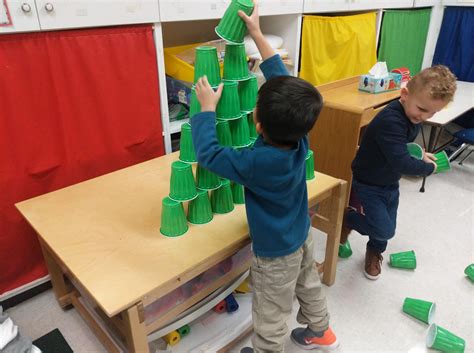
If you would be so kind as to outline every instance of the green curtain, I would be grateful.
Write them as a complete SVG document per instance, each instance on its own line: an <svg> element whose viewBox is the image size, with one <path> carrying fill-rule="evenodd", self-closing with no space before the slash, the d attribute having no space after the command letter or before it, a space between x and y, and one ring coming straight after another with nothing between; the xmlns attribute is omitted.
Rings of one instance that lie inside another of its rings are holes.
<svg viewBox="0 0 474 353"><path fill-rule="evenodd" d="M386 61L389 70L400 67L408 67L412 76L418 73L421 69L429 25L430 21L431 9L420 9L418 10L388 10L384 11L378 55L378 61Z"/></svg>

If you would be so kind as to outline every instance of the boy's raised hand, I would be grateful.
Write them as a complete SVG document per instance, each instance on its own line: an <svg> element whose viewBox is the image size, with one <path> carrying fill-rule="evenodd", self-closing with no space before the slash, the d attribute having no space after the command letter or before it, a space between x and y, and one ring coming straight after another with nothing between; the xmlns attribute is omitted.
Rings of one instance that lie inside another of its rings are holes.
<svg viewBox="0 0 474 353"><path fill-rule="evenodd" d="M198 81L195 89L197 98L201 106L201 112L208 111L215 111L219 100L221 96L223 88L223 83L219 84L217 91L214 91L211 86L210 86L206 76L202 76Z"/></svg>
<svg viewBox="0 0 474 353"><path fill-rule="evenodd" d="M253 1L254 5L254 8L252 13L251 16L246 15L242 10L239 10L238 14L241 18L246 24L249 33L252 37L253 38L261 32L259 21L258 5L257 4L255 0Z"/></svg>

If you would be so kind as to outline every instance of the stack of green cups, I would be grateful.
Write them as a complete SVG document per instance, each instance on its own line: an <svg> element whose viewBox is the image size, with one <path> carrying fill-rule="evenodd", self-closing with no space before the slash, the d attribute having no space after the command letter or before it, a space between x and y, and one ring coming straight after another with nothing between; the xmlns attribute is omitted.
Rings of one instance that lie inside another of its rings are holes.
<svg viewBox="0 0 474 353"><path fill-rule="evenodd" d="M241 117L240 107L240 103L238 91L238 83L233 81L225 81L221 97L218 103L216 110L216 114L218 119L225 120L230 120L237 119Z"/></svg>
<svg viewBox="0 0 474 353"><path fill-rule="evenodd" d="M221 179L221 186L217 189L213 190L211 194L211 203L212 209L214 213L223 214L230 212L234 209L231 186L230 185L230 181L226 179Z"/></svg>
<svg viewBox="0 0 474 353"><path fill-rule="evenodd" d="M217 188L220 187L221 183L217 175L208 170L204 168L200 165L198 163L196 174L196 182L197 186L199 189L208 190L212 190Z"/></svg>
<svg viewBox="0 0 474 353"><path fill-rule="evenodd" d="M208 46L202 46L196 48L195 56L194 79L194 83L197 83L198 79L205 75L206 75L209 83L212 87L217 87L221 83L220 68L217 53L216 47Z"/></svg>
<svg viewBox="0 0 474 353"><path fill-rule="evenodd" d="M258 136L256 129L256 127L254 123L253 117L253 113L249 113L248 115L247 113L247 119L249 127L249 132L250 138L257 138Z"/></svg>
<svg viewBox="0 0 474 353"><path fill-rule="evenodd" d="M207 190L198 190L198 196L193 200L189 204L188 209L188 213L187 218L190 223L195 224L204 224L210 222L213 218L212 210Z"/></svg>
<svg viewBox="0 0 474 353"><path fill-rule="evenodd" d="M187 201L192 199L197 196L197 192L196 187L194 182L194 178L191 164L186 163L181 161L174 161L171 166L170 188L170 192L169 197L176 201Z"/></svg>
<svg viewBox="0 0 474 353"><path fill-rule="evenodd" d="M191 88L190 107L189 114L189 118L191 118L198 113L201 112L201 107L196 95L195 87L193 87Z"/></svg>
<svg viewBox="0 0 474 353"><path fill-rule="evenodd" d="M189 229L187 224L183 206L181 203L173 200L166 196L162 201L161 218L161 222L160 231L164 236L174 237L179 236L183 234Z"/></svg>
<svg viewBox="0 0 474 353"><path fill-rule="evenodd" d="M230 128L232 139L232 146L236 148L250 146L250 139L248 122L245 115L240 118L235 120L230 121Z"/></svg>
<svg viewBox="0 0 474 353"><path fill-rule="evenodd" d="M243 186L237 183L232 182L231 185L232 192L232 196L234 204L243 204L245 203L244 190Z"/></svg>
<svg viewBox="0 0 474 353"><path fill-rule="evenodd" d="M314 154L312 150L308 150L305 161L306 161L306 180L311 180L315 178L314 161Z"/></svg>
<svg viewBox="0 0 474 353"><path fill-rule="evenodd" d="M226 44L224 62L224 80L242 81L250 79L250 74L248 68L246 53L244 44L230 44Z"/></svg>
<svg viewBox="0 0 474 353"><path fill-rule="evenodd" d="M463 353L465 349L465 340L459 337L447 330L435 324L431 324L429 328L428 333L426 339L426 343L427 347L438 350L443 352L456 353Z"/></svg>
<svg viewBox="0 0 474 353"><path fill-rule="evenodd" d="M220 145L230 147L232 146L232 137L230 128L229 121L225 120L218 120L216 124L216 132L218 141Z"/></svg>
<svg viewBox="0 0 474 353"><path fill-rule="evenodd" d="M430 324L433 322L434 316L436 309L436 304L431 302L418 299L410 298L406 297L404 301L403 306L403 311L411 316L428 324Z"/></svg>
<svg viewBox="0 0 474 353"><path fill-rule="evenodd" d="M470 264L465 268L464 272L470 280L474 283L474 264Z"/></svg>
<svg viewBox="0 0 474 353"><path fill-rule="evenodd" d="M235 43L243 43L244 37L247 29L245 24L238 14L238 11L241 10L246 14L250 16L253 10L254 5L252 0L233 0L230 4L221 20L215 30L220 37L228 42Z"/></svg>
<svg viewBox="0 0 474 353"><path fill-rule="evenodd" d="M423 149L421 146L416 143L408 143L407 146L408 153L414 158L421 160L423 159L423 153L424 155Z"/></svg>
<svg viewBox="0 0 474 353"><path fill-rule="evenodd" d="M439 152L434 155L437 159L435 162L437 166L436 173L440 173L442 172L449 171L451 168L449 161L449 159L445 151L440 151L442 152Z"/></svg>
<svg viewBox="0 0 474 353"><path fill-rule="evenodd" d="M352 255L353 251L352 252L351 246L348 240L343 244L340 244L339 247L338 256L342 258L348 258Z"/></svg>
<svg viewBox="0 0 474 353"><path fill-rule="evenodd" d="M390 255L390 264L391 266L396 268L411 269L415 269L417 264L416 263L416 256L414 251L413 250L411 251L402 252L391 254Z"/></svg>
<svg viewBox="0 0 474 353"><path fill-rule="evenodd" d="M240 81L239 85L240 107L241 111L249 113L252 112L256 105L257 98L258 92L258 86L257 79L255 75L251 75L249 79L241 82Z"/></svg>
<svg viewBox="0 0 474 353"><path fill-rule="evenodd" d="M179 159L185 162L192 163L197 161L193 144L191 130L191 125L188 123L184 123L181 128L180 147L180 152Z"/></svg>

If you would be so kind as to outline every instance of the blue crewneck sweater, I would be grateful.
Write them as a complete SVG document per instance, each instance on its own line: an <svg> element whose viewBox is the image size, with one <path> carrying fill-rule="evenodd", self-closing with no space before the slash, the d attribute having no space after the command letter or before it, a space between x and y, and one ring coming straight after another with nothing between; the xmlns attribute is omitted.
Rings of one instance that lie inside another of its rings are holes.
<svg viewBox="0 0 474 353"><path fill-rule="evenodd" d="M232 148L220 146L217 141L215 124L216 120L215 112L201 112L191 119L193 141L198 162L202 166L215 173L245 186L245 194L246 210L250 234L255 255L265 257L276 257L288 255L297 250L306 240L309 228L308 205L308 200L305 176L305 159L308 149L308 141L306 137L300 140L294 148L287 150L275 147L264 142L260 135L255 142L253 148L237 150ZM274 76L289 75L278 54L262 62L260 67L267 80Z"/></svg>
<svg viewBox="0 0 474 353"><path fill-rule="evenodd" d="M406 144L413 141L416 137L420 130L420 125L412 123L406 115L403 107L399 101L394 101L386 106L372 121L367 127L358 151L352 165L353 175L356 180L371 185L385 186L398 184L402 175L425 176L431 174L434 170L434 165L414 158L409 155Z"/></svg>

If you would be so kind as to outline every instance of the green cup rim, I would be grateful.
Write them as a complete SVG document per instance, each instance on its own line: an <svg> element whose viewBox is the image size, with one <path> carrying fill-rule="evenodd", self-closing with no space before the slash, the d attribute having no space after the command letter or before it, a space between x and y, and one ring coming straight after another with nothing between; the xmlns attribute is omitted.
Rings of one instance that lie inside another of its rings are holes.
<svg viewBox="0 0 474 353"><path fill-rule="evenodd" d="M216 26L215 29L216 34L222 39L231 44L243 44L244 42L245 41L240 42L236 42L231 39L227 38L218 32L218 26Z"/></svg>

